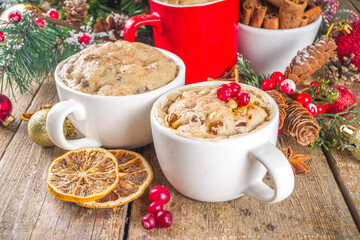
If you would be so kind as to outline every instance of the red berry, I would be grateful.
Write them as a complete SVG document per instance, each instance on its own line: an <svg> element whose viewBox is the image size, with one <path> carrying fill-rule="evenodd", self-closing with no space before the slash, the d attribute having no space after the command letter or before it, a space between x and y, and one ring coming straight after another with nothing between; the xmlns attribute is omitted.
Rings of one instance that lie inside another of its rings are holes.
<svg viewBox="0 0 360 240"><path fill-rule="evenodd" d="M318 113L318 110L316 105L312 103L310 103L304 107L314 116Z"/></svg>
<svg viewBox="0 0 360 240"><path fill-rule="evenodd" d="M156 215L156 222L158 226L162 228L166 228L170 226L172 222L172 216L170 212L166 210L160 210L162 211L158 211Z"/></svg>
<svg viewBox="0 0 360 240"><path fill-rule="evenodd" d="M59 12L58 14L57 10L53 9L50 9L47 13L48 16L55 19L59 19Z"/></svg>
<svg viewBox="0 0 360 240"><path fill-rule="evenodd" d="M40 18L36 18L35 22L36 22L39 27L42 28L45 26L45 22Z"/></svg>
<svg viewBox="0 0 360 240"><path fill-rule="evenodd" d="M230 100L231 97L233 92L229 86L230 85L224 84L220 86L219 86L217 90L217 97L222 101L226 101Z"/></svg>
<svg viewBox="0 0 360 240"><path fill-rule="evenodd" d="M272 79L265 79L262 83L262 89L265 91L271 90L275 89L277 84L276 80Z"/></svg>
<svg viewBox="0 0 360 240"><path fill-rule="evenodd" d="M316 82L316 80L315 80L310 83L310 84L314 90L315 95L316 94L319 94L321 91L320 87L321 83L322 82L318 82L317 85ZM316 83L316 87L315 86L315 85Z"/></svg>
<svg viewBox="0 0 360 240"><path fill-rule="evenodd" d="M0 42L3 42L5 39L5 35L1 30L0 32Z"/></svg>
<svg viewBox="0 0 360 240"><path fill-rule="evenodd" d="M250 100L250 95L248 93L244 92L240 92L236 97L236 102L237 102L239 106L244 106L248 105L248 104Z"/></svg>
<svg viewBox="0 0 360 240"><path fill-rule="evenodd" d="M325 112L325 106L320 104L318 104L317 107L317 113L320 114L324 114Z"/></svg>
<svg viewBox="0 0 360 240"><path fill-rule="evenodd" d="M280 84L280 88L282 92L286 94L290 94L294 93L295 89L296 91L296 86L294 82L290 79L286 79Z"/></svg>
<svg viewBox="0 0 360 240"><path fill-rule="evenodd" d="M151 202L148 208L148 213L156 214L158 211L163 210L163 204L162 204L158 201L153 201L155 202Z"/></svg>
<svg viewBox="0 0 360 240"><path fill-rule="evenodd" d="M149 213L145 215L144 215L141 222L143 227L148 230L152 229L156 227L156 220L154 215L150 213Z"/></svg>
<svg viewBox="0 0 360 240"><path fill-rule="evenodd" d="M278 84L281 84L282 80L283 82L285 78L284 75L280 72L275 72L271 74L270 78L275 80L275 82L276 80Z"/></svg>
<svg viewBox="0 0 360 240"><path fill-rule="evenodd" d="M91 41L91 36L88 34L86 33L82 33L84 34L81 34L78 38L79 43L82 44L88 45Z"/></svg>
<svg viewBox="0 0 360 240"><path fill-rule="evenodd" d="M307 93L302 93L300 94L296 97L296 101L300 102L303 106L305 106L310 103L311 103L311 99L312 100L310 95Z"/></svg>
<svg viewBox="0 0 360 240"><path fill-rule="evenodd" d="M236 97L239 93L241 91L241 87L238 83L234 82L229 83L228 85L232 92L231 98L234 97Z"/></svg>
<svg viewBox="0 0 360 240"><path fill-rule="evenodd" d="M157 201L162 204L164 205L169 202L170 198L170 192L167 187L160 185L158 185L154 187L149 191L149 198L151 202Z"/></svg>
<svg viewBox="0 0 360 240"><path fill-rule="evenodd" d="M20 22L22 18L19 12L11 12L8 16L8 18L10 22L15 24Z"/></svg>

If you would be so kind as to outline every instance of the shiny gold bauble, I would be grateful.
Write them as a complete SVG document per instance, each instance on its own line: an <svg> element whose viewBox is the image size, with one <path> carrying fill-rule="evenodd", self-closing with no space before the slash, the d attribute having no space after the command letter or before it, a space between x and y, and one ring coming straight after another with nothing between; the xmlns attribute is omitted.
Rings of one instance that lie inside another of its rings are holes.
<svg viewBox="0 0 360 240"><path fill-rule="evenodd" d="M8 21L8 17L10 13L11 12L15 11L20 12L24 12L26 11L35 9L41 13L45 12L40 8L38 6L27 3L22 3L14 5L9 8L5 9L1 15L0 16L0 20L3 21Z"/></svg>
<svg viewBox="0 0 360 240"><path fill-rule="evenodd" d="M360 129L358 128L356 128L350 125L342 125L340 129L342 134L347 138L348 145L348 149L356 159L360 161Z"/></svg>
<svg viewBox="0 0 360 240"><path fill-rule="evenodd" d="M41 110L36 112L30 119L28 123L28 133L31 139L37 144L44 147L51 147L55 146L54 144L49 137L46 128L46 122L48 113L51 109L43 109ZM65 136L67 130L65 122L64 121L63 130Z"/></svg>

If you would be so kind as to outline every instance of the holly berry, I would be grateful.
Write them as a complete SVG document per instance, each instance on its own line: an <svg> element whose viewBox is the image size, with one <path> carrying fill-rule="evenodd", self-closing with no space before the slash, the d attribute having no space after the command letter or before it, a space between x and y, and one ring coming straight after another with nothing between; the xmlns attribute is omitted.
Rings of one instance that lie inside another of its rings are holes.
<svg viewBox="0 0 360 240"><path fill-rule="evenodd" d="M5 39L5 35L1 30L0 32L0 42L3 42Z"/></svg>
<svg viewBox="0 0 360 240"><path fill-rule="evenodd" d="M167 187L160 185L158 185L154 187L149 191L149 198L151 202L157 201L162 204L164 205L169 202L170 198L170 192Z"/></svg>
<svg viewBox="0 0 360 240"><path fill-rule="evenodd" d="M231 96L232 98L233 92L229 85L227 84L223 84L219 86L217 90L217 97L222 101L226 101L230 100Z"/></svg>
<svg viewBox="0 0 360 240"><path fill-rule="evenodd" d="M10 15L9 13L8 18L10 22L15 24L20 22L22 18L19 12L10 12Z"/></svg>
<svg viewBox="0 0 360 240"><path fill-rule="evenodd" d="M154 215L150 213L149 213L145 215L144 215L142 219L141 223L144 228L148 230L152 229L156 227L156 220Z"/></svg>
<svg viewBox="0 0 360 240"><path fill-rule="evenodd" d="M78 38L78 42L81 44L87 45L90 44L91 40L91 36L89 34L85 33L81 34Z"/></svg>
<svg viewBox="0 0 360 240"><path fill-rule="evenodd" d="M166 228L170 226L172 223L172 216L170 212L166 210L160 210L162 211L158 211L156 215L156 222L158 226L162 228Z"/></svg>
<svg viewBox="0 0 360 240"><path fill-rule="evenodd" d="M244 106L248 105L248 104L250 101L250 96L249 94L245 92L243 92L239 93L236 97L236 102L237 102L239 106Z"/></svg>
<svg viewBox="0 0 360 240"><path fill-rule="evenodd" d="M317 114L324 114L325 112L325 106L320 104L318 104L317 107Z"/></svg>
<svg viewBox="0 0 360 240"><path fill-rule="evenodd" d="M314 90L314 93L317 94L321 93L321 89L320 88L321 82L316 83L316 81L317 80L315 80L310 83L310 84ZM316 84L316 87L315 85Z"/></svg>
<svg viewBox="0 0 360 240"><path fill-rule="evenodd" d="M59 12L58 14L57 10L53 9L50 9L47 13L48 16L55 19L59 19Z"/></svg>
<svg viewBox="0 0 360 240"><path fill-rule="evenodd" d="M42 28L45 26L45 22L40 18L36 18L35 22L36 22L39 27Z"/></svg>
<svg viewBox="0 0 360 240"><path fill-rule="evenodd" d="M265 91L272 90L276 88L277 82L276 80L269 78L270 79L265 79L262 83L262 89Z"/></svg>
<svg viewBox="0 0 360 240"><path fill-rule="evenodd" d="M271 74L270 78L275 80L275 82L276 80L278 84L279 84L283 83L281 82L284 81L285 77L284 76L281 72L275 72Z"/></svg>
<svg viewBox="0 0 360 240"><path fill-rule="evenodd" d="M356 98L354 94L351 89L345 86L339 85L335 85L337 86L332 86L329 88L335 88L338 92L338 96L332 104L326 104L325 107L326 113L336 114L345 110L347 106L353 105L356 101Z"/></svg>
<svg viewBox="0 0 360 240"><path fill-rule="evenodd" d="M296 97L296 101L300 102L303 106L305 106L310 103L311 103L311 99L312 100L310 95L307 93L302 93L300 94Z"/></svg>
<svg viewBox="0 0 360 240"><path fill-rule="evenodd" d="M312 103L310 103L304 107L314 116L318 113L318 110L316 105Z"/></svg>
<svg viewBox="0 0 360 240"><path fill-rule="evenodd" d="M155 202L151 202L148 208L148 213L156 214L158 211L163 210L163 204L158 201L153 201Z"/></svg>
<svg viewBox="0 0 360 240"><path fill-rule="evenodd" d="M232 92L231 98L234 97L236 97L239 93L241 91L241 87L238 83L234 82L229 83L228 85Z"/></svg>
<svg viewBox="0 0 360 240"><path fill-rule="evenodd" d="M290 94L294 93L295 89L296 91L296 86L294 82L290 79L286 79L280 84L280 88L282 92L286 94Z"/></svg>

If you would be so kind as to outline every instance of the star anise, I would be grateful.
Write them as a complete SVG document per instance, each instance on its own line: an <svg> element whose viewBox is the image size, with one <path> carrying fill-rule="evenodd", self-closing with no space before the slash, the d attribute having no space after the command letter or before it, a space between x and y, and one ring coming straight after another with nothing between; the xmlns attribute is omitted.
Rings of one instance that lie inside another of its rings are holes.
<svg viewBox="0 0 360 240"><path fill-rule="evenodd" d="M289 145L285 151L285 155L290 163L294 173L294 175L299 175L304 174L310 171L306 164L310 158L308 155L298 154L295 155L291 147Z"/></svg>

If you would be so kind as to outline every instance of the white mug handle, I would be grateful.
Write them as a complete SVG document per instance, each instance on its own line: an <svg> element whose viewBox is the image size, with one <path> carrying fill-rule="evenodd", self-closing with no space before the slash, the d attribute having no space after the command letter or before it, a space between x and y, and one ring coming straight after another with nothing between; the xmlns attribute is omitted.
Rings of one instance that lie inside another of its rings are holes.
<svg viewBox="0 0 360 240"><path fill-rule="evenodd" d="M82 104L76 101L72 100L68 100L66 101L62 101L53 106L50 110L47 117L46 126L48 134L53 143L59 147L68 150L73 150L86 147L100 147L101 143L97 140L92 138L87 137L79 139L73 140L68 141L65 137L63 133L63 124L66 118L69 114L73 114L74 118L79 121L86 119L86 112Z"/></svg>
<svg viewBox="0 0 360 240"><path fill-rule="evenodd" d="M275 189L273 189L268 186L260 179L254 182L246 189L245 194L251 197L261 201L266 202L273 203L281 201L287 198L292 193L294 186L294 176L293 171L290 164L287 159L279 149L269 142L259 148L252 150L250 154L263 164L270 174L275 185Z"/></svg>

